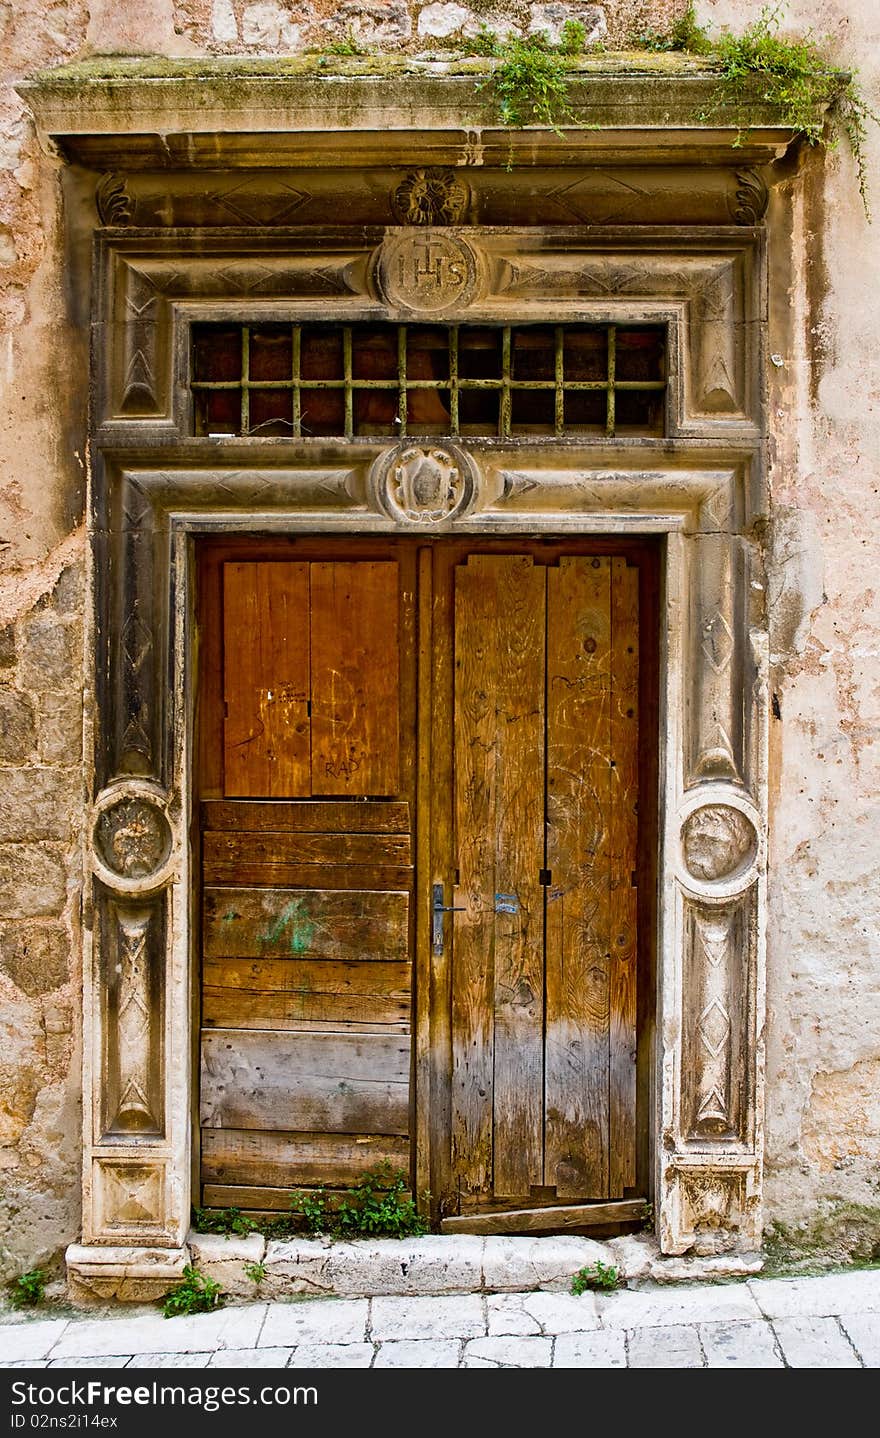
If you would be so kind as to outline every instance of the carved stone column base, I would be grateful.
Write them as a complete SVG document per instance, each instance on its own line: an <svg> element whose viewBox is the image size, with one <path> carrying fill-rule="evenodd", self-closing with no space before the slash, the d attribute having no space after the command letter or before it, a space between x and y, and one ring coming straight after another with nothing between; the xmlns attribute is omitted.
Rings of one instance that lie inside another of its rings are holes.
<svg viewBox="0 0 880 1438"><path fill-rule="evenodd" d="M660 1247L665 1255L680 1255L691 1252L703 1256L756 1251L760 1248L762 1235L759 1173L755 1158L732 1156L715 1159L690 1154L675 1156L665 1169L667 1201L660 1214Z"/></svg>
<svg viewBox="0 0 880 1438"><path fill-rule="evenodd" d="M175 1248L81 1245L74 1244L68 1247L65 1254L70 1298L79 1302L97 1302L113 1299L121 1301L151 1301L159 1298L182 1277L183 1269L191 1260L187 1246Z"/></svg>

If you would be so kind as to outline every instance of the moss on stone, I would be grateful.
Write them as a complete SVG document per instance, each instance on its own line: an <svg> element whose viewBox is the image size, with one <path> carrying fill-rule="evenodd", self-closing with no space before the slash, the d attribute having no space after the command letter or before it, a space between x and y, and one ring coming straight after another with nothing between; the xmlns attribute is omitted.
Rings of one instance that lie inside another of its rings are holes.
<svg viewBox="0 0 880 1438"><path fill-rule="evenodd" d="M818 1273L843 1266L880 1266L880 1207L839 1201L826 1204L809 1219L793 1226L776 1220L766 1229L763 1246L766 1257L765 1275Z"/></svg>

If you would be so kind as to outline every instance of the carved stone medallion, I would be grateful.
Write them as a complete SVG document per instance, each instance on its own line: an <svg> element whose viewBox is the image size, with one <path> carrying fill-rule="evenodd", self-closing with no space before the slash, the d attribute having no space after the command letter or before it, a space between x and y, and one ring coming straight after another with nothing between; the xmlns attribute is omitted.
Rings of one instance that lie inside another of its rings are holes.
<svg viewBox="0 0 880 1438"><path fill-rule="evenodd" d="M389 517L402 524L423 527L438 525L459 516L470 506L475 492L476 472L473 462L467 454L452 445L432 446L402 443L383 455L375 463L371 477L373 490L379 505Z"/></svg>
<svg viewBox="0 0 880 1438"><path fill-rule="evenodd" d="M457 236L435 229L393 235L384 241L375 264L375 277L380 292L390 306L430 315L466 306L473 300L478 286L479 268L476 254L468 244Z"/></svg>
<svg viewBox="0 0 880 1438"><path fill-rule="evenodd" d="M685 865L689 874L696 879L710 882L729 879L749 866L756 852L757 840L753 824L741 810L725 804L708 804L695 810L687 817L682 830L682 842Z"/></svg>
<svg viewBox="0 0 880 1438"><path fill-rule="evenodd" d="M115 886L129 890L147 887L160 881L171 854L172 836L168 819L153 793L127 791L106 796L100 804L94 827L94 847L96 866L106 880Z"/></svg>
<svg viewBox="0 0 880 1438"><path fill-rule="evenodd" d="M392 212L398 223L418 226L459 224L463 220L469 200L469 187L454 170L435 167L427 167L410 171L393 191L390 198Z"/></svg>

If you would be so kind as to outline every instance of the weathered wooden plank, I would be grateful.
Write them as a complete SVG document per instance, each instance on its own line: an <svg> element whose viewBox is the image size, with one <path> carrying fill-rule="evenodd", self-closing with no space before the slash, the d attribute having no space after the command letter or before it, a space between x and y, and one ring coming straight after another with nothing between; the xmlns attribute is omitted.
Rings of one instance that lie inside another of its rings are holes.
<svg viewBox="0 0 880 1438"><path fill-rule="evenodd" d="M459 878L456 900L465 910L456 916L453 968L453 1161L460 1189L469 1194L520 1195L541 1180L543 917L539 873L543 858L543 726L544 576L528 556L474 556L456 571L455 626L455 804Z"/></svg>
<svg viewBox="0 0 880 1438"><path fill-rule="evenodd" d="M410 834L278 833L272 832L242 833L229 831L217 832L207 831L203 839L203 852L207 862L243 860L250 863L409 865L411 856Z"/></svg>
<svg viewBox="0 0 880 1438"><path fill-rule="evenodd" d="M220 1208L235 1207L255 1217L262 1213L271 1218L290 1211L294 1189L287 1187L233 1186L206 1184L203 1190L203 1207ZM331 1210L340 1206L343 1202L352 1200L350 1190L325 1188L319 1184L311 1186L322 1188L322 1196ZM400 1196L404 1199L411 1197L410 1191L404 1190ZM310 1185L302 1184L293 1187L307 1189Z"/></svg>
<svg viewBox="0 0 880 1438"><path fill-rule="evenodd" d="M604 1203L571 1205L452 1216L442 1219L440 1225L441 1233L495 1234L508 1233L514 1234L630 1223L643 1220L647 1214L647 1202L643 1199Z"/></svg>
<svg viewBox="0 0 880 1438"><path fill-rule="evenodd" d="M312 682L312 794L397 794L400 785L399 744L399 586L397 562L339 561L310 565Z"/></svg>
<svg viewBox="0 0 880 1438"><path fill-rule="evenodd" d="M548 570L547 767L548 798L547 863L552 878L547 897L546 1022L545 1108L546 1112L545 1184L555 1186L560 1197L602 1197L608 1195L609 975L609 854L611 634L611 561L604 557L571 557Z"/></svg>
<svg viewBox="0 0 880 1438"><path fill-rule="evenodd" d="M349 1024L367 1024L374 1028L407 1028L410 1015L410 965L406 962L313 962L309 960L273 959L265 961L246 959L208 959L203 968L202 1020L206 1027L297 1028L304 1024L332 1023L333 1027Z"/></svg>
<svg viewBox="0 0 880 1438"><path fill-rule="evenodd" d="M497 562L496 675L495 706L496 746L494 846L495 934L494 997L494 1191L497 1196L526 1196L532 1184L542 1183L543 1151L544 894L540 881L544 852L545 642L546 570L535 565L531 557L507 556Z"/></svg>
<svg viewBox="0 0 880 1438"><path fill-rule="evenodd" d="M328 801L287 803L280 801L264 802L243 800L239 801L206 801L201 805L202 828L208 830L261 831L307 831L329 833L408 833L410 828L409 803L393 801Z"/></svg>
<svg viewBox="0 0 880 1438"><path fill-rule="evenodd" d="M310 793L309 676L309 567L306 563L269 561L253 562L229 561L224 566L224 698L227 710L224 731L224 791L227 795L283 797Z"/></svg>
<svg viewBox="0 0 880 1438"><path fill-rule="evenodd" d="M385 1135L322 1134L205 1128L202 1133L202 1178L205 1183L270 1187L323 1184L332 1187L353 1186L360 1182L365 1172L381 1163L390 1163L395 1169L407 1171L409 1167L409 1140L404 1137Z"/></svg>
<svg viewBox="0 0 880 1438"><path fill-rule="evenodd" d="M636 1183L637 954L637 891L632 882L637 864L639 774L638 734L639 680L639 572L622 558L612 560L612 643L611 746L612 760L609 826L610 892L610 1161L609 1192L613 1198Z"/></svg>
<svg viewBox="0 0 880 1438"><path fill-rule="evenodd" d="M431 891L434 871L432 805L432 779L433 765L432 734L434 646L433 639L433 554L431 545L425 545L418 552L417 583L417 734L415 848L420 857L415 908L418 921L415 930L415 1061L413 1102L415 1134L415 1187L420 1197L431 1190L431 1112L440 1096L432 1086L431 1057L431 1024L436 995L432 993L432 974L433 962L430 925L427 921L431 906Z"/></svg>
<svg viewBox="0 0 880 1438"><path fill-rule="evenodd" d="M331 865L313 864L307 865L276 863L252 863L244 859L219 860L206 858L203 868L203 880L206 885L222 887L321 888L340 890L407 891L412 887L413 871L412 866Z"/></svg>
<svg viewBox="0 0 880 1438"><path fill-rule="evenodd" d="M454 691L454 802L458 876L454 902L459 911L447 917L445 933L454 933L451 1006L452 1042L451 1132L453 1178L459 1192L478 1198L491 1196L493 1187L494 913L494 846L496 745L495 702L495 630L497 619L497 588L494 571L483 572L468 563L455 570L454 631L455 674Z"/></svg>
<svg viewBox="0 0 880 1438"><path fill-rule="evenodd" d="M205 957L245 958L293 957L343 961L384 959L405 961L408 955L408 921L409 897L407 893L316 889L230 889L205 887L203 909L203 940Z"/></svg>
<svg viewBox="0 0 880 1438"><path fill-rule="evenodd" d="M406 1035L386 1034L293 1033L228 1029L202 1030L201 1123L209 1127L387 1134L408 1134L410 1043Z"/></svg>

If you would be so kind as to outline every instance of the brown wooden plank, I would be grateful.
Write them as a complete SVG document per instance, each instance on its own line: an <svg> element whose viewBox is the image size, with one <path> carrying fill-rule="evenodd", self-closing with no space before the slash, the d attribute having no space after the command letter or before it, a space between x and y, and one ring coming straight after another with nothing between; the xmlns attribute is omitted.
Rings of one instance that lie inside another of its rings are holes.
<svg viewBox="0 0 880 1438"><path fill-rule="evenodd" d="M393 795L400 786L399 741L399 586L397 562L339 561L310 565L312 682L311 758L313 794Z"/></svg>
<svg viewBox="0 0 880 1438"><path fill-rule="evenodd" d="M543 717L544 575L527 556L474 556L456 571L455 624L455 804L459 875L456 903L465 909L456 915L453 969L453 1163L460 1191L470 1194L520 1195L542 1179L542 894L538 880L543 858Z"/></svg>
<svg viewBox="0 0 880 1438"><path fill-rule="evenodd" d="M325 1188L321 1185L296 1185L289 1187L233 1186L206 1184L203 1190L203 1206L210 1208L236 1207L255 1217L262 1214L272 1219L290 1211L291 1199L294 1190L300 1188L321 1187L324 1200L331 1210L352 1199L350 1189L337 1189ZM411 1197L409 1190L403 1190L400 1196L403 1200Z"/></svg>
<svg viewBox="0 0 880 1438"><path fill-rule="evenodd" d="M224 698L227 710L224 731L224 792L228 795L281 797L310 794L309 677L309 641L308 620L309 582L308 565L296 562L230 562L224 564Z"/></svg>
<svg viewBox="0 0 880 1438"><path fill-rule="evenodd" d="M415 931L415 1054L413 1096L415 1151L415 1183L420 1209L427 1208L424 1196L431 1191L431 1128L432 1110L439 1096L432 1084L431 1020L436 997L432 992L433 960L429 917L434 868L432 806L432 782L433 766L432 735L434 646L433 641L433 553L430 545L424 545L418 552L417 583L417 639L418 673L415 847L418 858L415 907L417 921Z"/></svg>
<svg viewBox="0 0 880 1438"><path fill-rule="evenodd" d="M637 952L637 890L632 883L637 863L639 775L639 571L621 558L612 559L611 749L612 763L609 827L610 893L610 1162L609 1193L617 1197L636 1183Z"/></svg>
<svg viewBox="0 0 880 1438"><path fill-rule="evenodd" d="M611 562L607 557L567 557L548 570L547 765L548 800L547 861L552 881L547 893L546 1030L545 1104L546 1108L545 1184L555 1186L560 1197L603 1197L608 1194L609 974L609 911L610 863L608 824L610 789Z"/></svg>
<svg viewBox="0 0 880 1438"><path fill-rule="evenodd" d="M496 652L495 894L516 895L517 913L508 913L504 899L495 902L494 1024L494 1190L497 1197L527 1195L532 1184L542 1183L543 1155L544 896L539 876L544 860L545 635L546 571L527 556L498 558Z"/></svg>
<svg viewBox="0 0 880 1438"><path fill-rule="evenodd" d="M245 959L208 960L203 967L202 1021L206 1027L297 1028L306 1023L316 1026L354 1024L406 1030L410 1016L410 965L406 962L315 962L305 959L272 959L265 961Z"/></svg>
<svg viewBox="0 0 880 1438"><path fill-rule="evenodd" d="M329 865L316 864L250 863L246 859L220 860L205 860L203 871L204 884L221 887L322 888L340 890L408 891L412 886L413 871L411 866Z"/></svg>
<svg viewBox="0 0 880 1438"><path fill-rule="evenodd" d="M440 1229L442 1233L458 1233L479 1234L524 1233L629 1223L643 1220L647 1214L647 1202L643 1199L614 1202L560 1206L452 1216L442 1219Z"/></svg>
<svg viewBox="0 0 880 1438"><path fill-rule="evenodd" d="M409 865L411 857L410 834L277 833L273 832L243 833L206 831L203 841L203 853L207 861L243 859L250 863Z"/></svg>
<svg viewBox="0 0 880 1438"><path fill-rule="evenodd" d="M228 1029L204 1029L201 1044L201 1124L209 1127L387 1134L407 1134L409 1118L410 1041L405 1035L387 1034L293 1033Z"/></svg>
<svg viewBox="0 0 880 1438"><path fill-rule="evenodd" d="M461 910L445 919L445 935L454 934L452 969L452 1094L451 1131L453 1180L459 1193L478 1198L491 1196L493 1171L494 919L494 844L496 748L495 699L495 628L497 620L497 588L492 570L484 575L468 564L455 570L454 631L455 675L454 700L454 796L458 875L454 904Z"/></svg>
<svg viewBox="0 0 880 1438"><path fill-rule="evenodd" d="M407 1171L409 1167L409 1142L407 1138L385 1135L324 1134L215 1129L205 1128L202 1137L202 1182L227 1185L264 1186L324 1185L341 1188L358 1184L366 1171L381 1163L391 1164L395 1169Z"/></svg>
<svg viewBox="0 0 880 1438"><path fill-rule="evenodd" d="M231 889L205 888L203 915L205 957L246 958L290 957L334 960L386 959L404 961L408 958L408 894L367 891L308 889Z"/></svg>
<svg viewBox="0 0 880 1438"><path fill-rule="evenodd" d="M295 802L242 800L238 801L206 801L201 805L202 827L208 830L261 831L292 831L348 833L408 833L410 828L409 803L393 801L341 801Z"/></svg>

